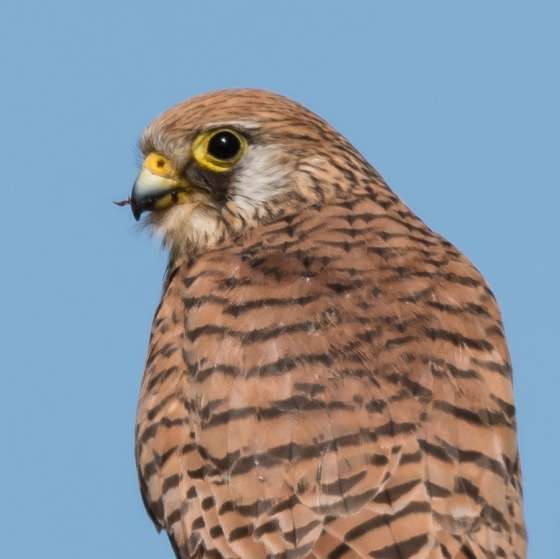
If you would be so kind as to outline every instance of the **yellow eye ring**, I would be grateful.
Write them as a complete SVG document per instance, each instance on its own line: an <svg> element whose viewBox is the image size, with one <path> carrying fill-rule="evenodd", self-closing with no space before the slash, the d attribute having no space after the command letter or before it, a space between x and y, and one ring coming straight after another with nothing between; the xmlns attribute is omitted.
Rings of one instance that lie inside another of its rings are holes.
<svg viewBox="0 0 560 559"><path fill-rule="evenodd" d="M192 145L192 153L195 160L204 168L217 172L226 172L239 160L246 151L248 146L247 140L237 132L231 129L219 129L201 133L194 141Z"/></svg>

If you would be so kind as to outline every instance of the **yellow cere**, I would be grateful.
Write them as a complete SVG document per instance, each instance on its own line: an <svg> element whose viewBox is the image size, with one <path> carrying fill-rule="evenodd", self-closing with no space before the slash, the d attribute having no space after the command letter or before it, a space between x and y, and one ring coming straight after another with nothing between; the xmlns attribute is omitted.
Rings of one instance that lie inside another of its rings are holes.
<svg viewBox="0 0 560 559"><path fill-rule="evenodd" d="M247 150L248 144L245 138L235 131L231 129L216 129L199 134L192 143L192 153L194 158L202 167L215 172L226 172L238 161ZM240 144L239 152L233 158L225 160L219 159L208 153L208 144L213 137L223 131L226 131L236 136Z"/></svg>
<svg viewBox="0 0 560 559"><path fill-rule="evenodd" d="M178 177L177 171L167 158L156 153L150 153L145 159L142 165L155 175L161 176L166 178L177 179Z"/></svg>

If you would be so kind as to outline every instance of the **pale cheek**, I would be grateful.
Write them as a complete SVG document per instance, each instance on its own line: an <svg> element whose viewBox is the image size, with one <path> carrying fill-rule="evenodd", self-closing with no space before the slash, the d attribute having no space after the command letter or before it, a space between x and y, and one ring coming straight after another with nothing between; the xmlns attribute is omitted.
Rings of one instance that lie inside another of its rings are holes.
<svg viewBox="0 0 560 559"><path fill-rule="evenodd" d="M254 147L246 154L243 164L243 168L238 172L235 188L234 200L241 211L246 212L254 211L260 205L285 190L289 170L288 166L279 161L279 146L267 146L265 147Z"/></svg>

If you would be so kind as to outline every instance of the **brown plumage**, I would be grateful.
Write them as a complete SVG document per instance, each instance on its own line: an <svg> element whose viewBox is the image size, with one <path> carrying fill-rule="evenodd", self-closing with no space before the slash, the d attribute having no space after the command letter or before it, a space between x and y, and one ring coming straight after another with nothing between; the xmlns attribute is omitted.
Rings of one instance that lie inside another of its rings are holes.
<svg viewBox="0 0 560 559"><path fill-rule="evenodd" d="M146 159L130 199L135 216L150 210L145 224L162 237L171 254L161 302L154 319L137 416L136 456L143 500L156 526L167 531L178 558L277 559L454 559L525 558L525 538L510 361L498 305L480 274L461 253L416 217L354 148L322 119L286 98L263 91L234 89L200 96L172 108L148 127L140 143Z"/></svg>

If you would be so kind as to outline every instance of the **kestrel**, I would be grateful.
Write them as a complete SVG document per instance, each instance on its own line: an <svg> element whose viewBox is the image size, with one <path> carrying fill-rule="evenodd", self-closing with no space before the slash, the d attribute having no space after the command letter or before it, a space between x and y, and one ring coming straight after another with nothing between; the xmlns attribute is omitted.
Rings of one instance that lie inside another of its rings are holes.
<svg viewBox="0 0 560 559"><path fill-rule="evenodd" d="M483 278L466 257L413 214L350 143L319 117L292 100L261 90L230 90L201 95L169 109L147 128L139 142L145 158L129 201L136 220L146 211L145 226L162 237L170 255L161 302L155 313L137 415L136 457L143 501L157 528L165 530L179 559L457 559L524 558L526 545L510 360L498 305Z"/></svg>

